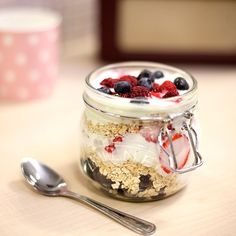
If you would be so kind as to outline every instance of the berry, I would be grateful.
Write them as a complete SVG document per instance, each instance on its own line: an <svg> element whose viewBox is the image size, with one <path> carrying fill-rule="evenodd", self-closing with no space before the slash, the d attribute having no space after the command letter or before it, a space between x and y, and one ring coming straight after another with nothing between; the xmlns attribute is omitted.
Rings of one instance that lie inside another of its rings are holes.
<svg viewBox="0 0 236 236"><path fill-rule="evenodd" d="M152 186L151 175L149 174L145 175L140 175L139 180L140 180L139 185L139 191L142 192L146 190L148 188Z"/></svg>
<svg viewBox="0 0 236 236"><path fill-rule="evenodd" d="M160 85L159 90L159 92L162 93L162 98L167 98L177 96L179 95L178 91L174 83L168 80L164 82Z"/></svg>
<svg viewBox="0 0 236 236"><path fill-rule="evenodd" d="M132 86L136 86L137 85L137 81L136 77L128 75L125 75L121 77L120 76L119 81L125 81L129 82Z"/></svg>
<svg viewBox="0 0 236 236"><path fill-rule="evenodd" d="M142 78L151 78L152 72L148 70L144 69L146 70L140 71L142 72L138 75L137 80L140 80Z"/></svg>
<svg viewBox="0 0 236 236"><path fill-rule="evenodd" d="M143 86L150 90L152 89L152 82L150 78L144 77L142 78L138 81L138 85L141 86Z"/></svg>
<svg viewBox="0 0 236 236"><path fill-rule="evenodd" d="M107 78L103 80L100 82L100 86L101 85L105 86L109 88L113 88L115 83L116 83L120 80L118 79Z"/></svg>
<svg viewBox="0 0 236 236"><path fill-rule="evenodd" d="M112 93L110 89L106 87L102 87L98 89L97 90L106 94L112 94Z"/></svg>
<svg viewBox="0 0 236 236"><path fill-rule="evenodd" d="M168 81L163 82L160 86L160 92L166 92L170 91L175 90L177 89L174 83L170 81L166 80Z"/></svg>
<svg viewBox="0 0 236 236"><path fill-rule="evenodd" d="M152 90L151 95L158 98L162 98L163 94L159 92L155 92L153 91Z"/></svg>
<svg viewBox="0 0 236 236"><path fill-rule="evenodd" d="M125 94L130 92L131 90L131 84L129 82L125 81L120 81L118 82L114 85L114 89L116 93L121 94Z"/></svg>
<svg viewBox="0 0 236 236"><path fill-rule="evenodd" d="M128 98L143 97L150 97L150 93L148 89L146 87L140 86L136 86L134 87L133 87L130 93L124 94L120 94L120 96Z"/></svg>
<svg viewBox="0 0 236 236"><path fill-rule="evenodd" d="M169 130L173 131L174 129L172 124L170 124L167 126L168 130Z"/></svg>
<svg viewBox="0 0 236 236"><path fill-rule="evenodd" d="M155 79L159 79L163 77L164 77L164 75L162 71L156 71L154 72L153 72L151 77L153 80L154 82Z"/></svg>
<svg viewBox="0 0 236 236"><path fill-rule="evenodd" d="M177 96L179 95L179 92L176 90L171 90L167 92L162 98L167 98Z"/></svg>
<svg viewBox="0 0 236 236"><path fill-rule="evenodd" d="M115 149L115 144L113 143L111 144L109 144L109 145L105 147L105 149L108 153L112 153L116 148Z"/></svg>
<svg viewBox="0 0 236 236"><path fill-rule="evenodd" d="M173 134L171 138L172 138L173 147L174 149L177 161L177 165L178 169L182 169L186 164L189 158L190 148L189 140L188 139L186 135L178 133L174 133L176 134ZM160 155L159 157L162 169L167 173L170 173L171 171L170 166L169 168L169 163L167 154L164 152L166 151L169 153L171 153L171 146L168 139L165 140L163 144L163 149L164 147L165 151L161 150Z"/></svg>
<svg viewBox="0 0 236 236"><path fill-rule="evenodd" d="M177 77L174 81L174 83L178 90L188 90L189 89L189 85L185 79L181 77Z"/></svg>
<svg viewBox="0 0 236 236"><path fill-rule="evenodd" d="M113 142L122 142L123 141L123 137L121 136L116 136L113 140Z"/></svg>
<svg viewBox="0 0 236 236"><path fill-rule="evenodd" d="M156 83L153 83L152 86L153 88L153 92L159 92L160 88L160 85Z"/></svg>

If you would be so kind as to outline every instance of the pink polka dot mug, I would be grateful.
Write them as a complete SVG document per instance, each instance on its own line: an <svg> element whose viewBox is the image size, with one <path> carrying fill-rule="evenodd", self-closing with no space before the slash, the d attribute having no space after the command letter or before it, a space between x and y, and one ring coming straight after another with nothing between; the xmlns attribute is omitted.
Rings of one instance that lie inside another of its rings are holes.
<svg viewBox="0 0 236 236"><path fill-rule="evenodd" d="M61 18L58 14L49 10L34 8L10 8L0 10L0 100L12 100L16 101L29 100L48 96L52 92L57 79L58 65L58 37Z"/></svg>

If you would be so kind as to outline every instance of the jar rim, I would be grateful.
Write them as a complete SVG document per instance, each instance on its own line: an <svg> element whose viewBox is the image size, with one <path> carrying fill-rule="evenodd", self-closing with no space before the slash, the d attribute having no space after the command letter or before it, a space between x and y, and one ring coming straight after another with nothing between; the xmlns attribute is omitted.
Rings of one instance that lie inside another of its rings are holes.
<svg viewBox="0 0 236 236"><path fill-rule="evenodd" d="M158 116L163 113L165 113L163 109L164 107L174 103L177 108L183 107L182 101L188 101L189 105L187 109L192 107L196 105L197 101L196 93L197 89L197 80L189 73L184 70L175 67L160 63L143 61L128 61L124 62L121 62L109 64L95 69L88 74L85 80L86 82L86 90L84 94L84 99L86 104L95 107L91 102L99 103L96 99L100 100L101 103L106 100L111 106L113 103L113 108L112 112L107 113L118 113L114 111L114 103L120 103L125 106L128 110L135 107L140 109L140 113L144 113L148 112L147 116L155 116L155 114L149 113L147 110L151 105L154 110L154 112ZM186 76L192 81L192 85L190 89L184 93L184 94L168 98L160 99L131 98L127 98L106 94L98 90L91 83L91 79L97 75L102 72L107 71L114 69L125 68L139 68L141 67L144 69L163 69L173 71ZM93 94L96 98L92 102L88 96ZM105 106L98 110L106 112ZM129 117L133 117L133 115L128 115ZM172 111L175 112L176 108Z"/></svg>

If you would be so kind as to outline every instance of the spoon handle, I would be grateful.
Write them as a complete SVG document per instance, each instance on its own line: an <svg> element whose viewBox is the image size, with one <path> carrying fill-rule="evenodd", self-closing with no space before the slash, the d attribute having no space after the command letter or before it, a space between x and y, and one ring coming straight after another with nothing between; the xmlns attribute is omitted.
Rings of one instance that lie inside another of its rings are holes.
<svg viewBox="0 0 236 236"><path fill-rule="evenodd" d="M76 193L69 191L65 191L67 192L63 192L63 196L78 200L88 205L97 210L116 221L126 227L137 233L141 234L142 235L150 235L154 233L156 229L156 227L154 224L144 220L128 214L98 202L85 196L80 195Z"/></svg>

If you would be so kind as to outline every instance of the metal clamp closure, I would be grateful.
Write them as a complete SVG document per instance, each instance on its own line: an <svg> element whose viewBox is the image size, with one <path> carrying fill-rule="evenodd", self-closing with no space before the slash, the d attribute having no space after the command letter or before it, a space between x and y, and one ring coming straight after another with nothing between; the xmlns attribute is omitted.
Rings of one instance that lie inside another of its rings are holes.
<svg viewBox="0 0 236 236"><path fill-rule="evenodd" d="M174 172L177 173L185 173L193 170L199 167L203 164L201 155L200 154L198 150L198 138L197 134L195 130L192 126L192 121L193 113L192 113L188 111L183 114L184 118L182 128L187 131L188 138L190 143L190 146L194 156L194 160L191 166L184 168L179 169L172 139L171 131L168 128L169 125L173 123L172 119L168 118L164 120L163 121L163 125L159 133L158 137L158 141L161 148L163 152L167 155L170 169ZM163 136L166 136L169 142L170 146L170 153L164 148L163 143ZM188 120L188 122L185 121Z"/></svg>

